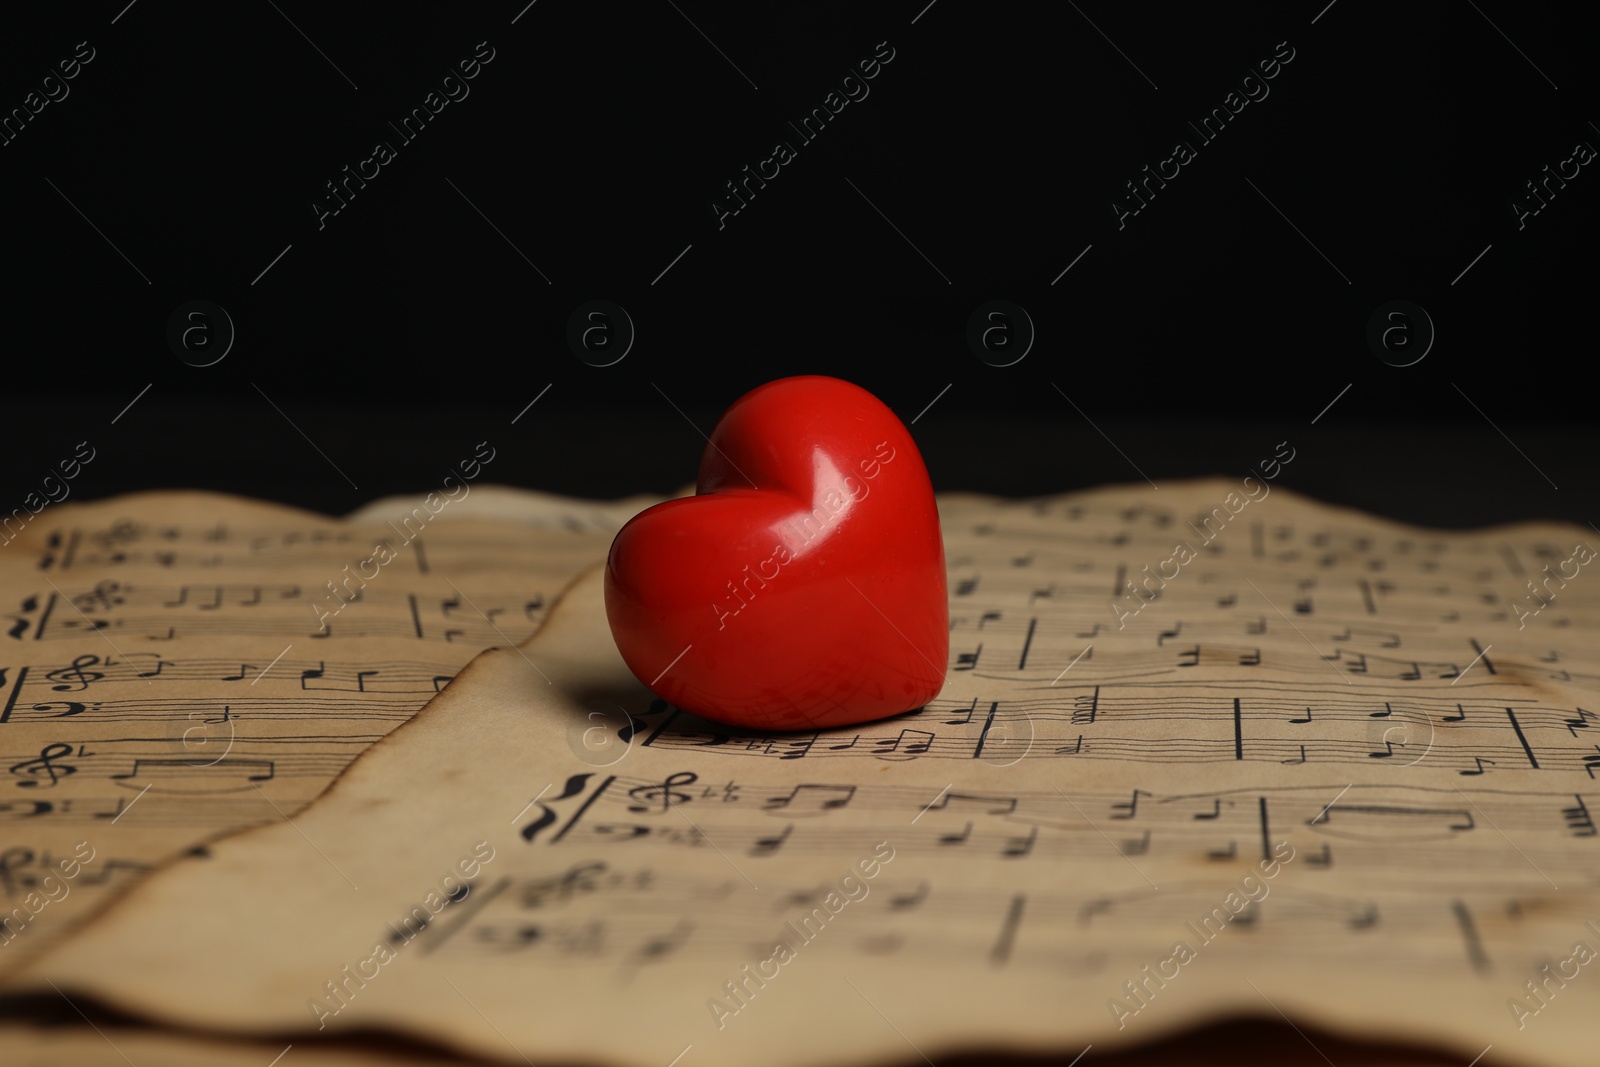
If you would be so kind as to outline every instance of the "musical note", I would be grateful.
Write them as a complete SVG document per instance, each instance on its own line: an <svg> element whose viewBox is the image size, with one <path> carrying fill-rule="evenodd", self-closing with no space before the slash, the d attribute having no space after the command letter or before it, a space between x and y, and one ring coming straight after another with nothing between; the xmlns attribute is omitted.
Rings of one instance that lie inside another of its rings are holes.
<svg viewBox="0 0 1600 1067"><path fill-rule="evenodd" d="M1454 715L1446 715L1442 717L1442 722L1458 722L1465 721L1467 716L1462 706L1459 702L1457 705L1458 710L1458 714Z"/></svg>
<svg viewBox="0 0 1600 1067"><path fill-rule="evenodd" d="M1014 814L1017 804L1017 798L1013 796L985 796L951 791L947 790L923 811L951 811L969 809L993 816L1001 816Z"/></svg>
<svg viewBox="0 0 1600 1067"><path fill-rule="evenodd" d="M928 752L935 737L933 733L919 730L903 729L894 739L880 739L874 743L874 755L880 758L891 759L905 759ZM903 757L896 753L904 753Z"/></svg>
<svg viewBox="0 0 1600 1067"><path fill-rule="evenodd" d="M155 659L153 669L143 669L135 671L136 676L143 679L151 679L159 676L165 667L173 666L174 664L153 653L132 653L123 658L130 659L139 656L149 656ZM110 666L109 658L106 665Z"/></svg>
<svg viewBox="0 0 1600 1067"><path fill-rule="evenodd" d="M687 804L691 798L689 794L677 791L675 787L693 785L699 778L694 772L680 772L669 775L664 782L636 787L628 791L629 798L643 802L637 805L630 805L627 810L634 813L649 813L659 805L658 815L670 811L673 804Z"/></svg>
<svg viewBox="0 0 1600 1067"><path fill-rule="evenodd" d="M1001 853L1002 857L1007 859L1025 857L1031 853L1038 833L1038 826L1034 824L1026 835L1020 837L1012 836L1005 839L1005 845Z"/></svg>
<svg viewBox="0 0 1600 1067"><path fill-rule="evenodd" d="M1101 898L1090 901L1080 908L1078 918L1080 925L1088 926L1097 915L1110 913L1116 904L1113 900Z"/></svg>
<svg viewBox="0 0 1600 1067"><path fill-rule="evenodd" d="M1467 776L1479 776L1485 773L1485 762L1492 766L1495 761L1491 760L1486 761L1480 757L1474 757L1476 765L1474 769L1468 770L1462 770L1457 773Z"/></svg>
<svg viewBox="0 0 1600 1067"><path fill-rule="evenodd" d="M788 824L780 834L763 836L757 839L749 850L749 854L753 856L764 856L773 854L779 851L790 835L793 829L793 824Z"/></svg>
<svg viewBox="0 0 1600 1067"><path fill-rule="evenodd" d="M906 911L915 910L928 896L930 884L927 880L922 880L914 892L891 894L889 906L891 911Z"/></svg>
<svg viewBox="0 0 1600 1067"><path fill-rule="evenodd" d="M783 741L784 750L779 758L785 760L794 760L804 758L817 741L819 735L814 733L802 738L788 738Z"/></svg>
<svg viewBox="0 0 1600 1067"><path fill-rule="evenodd" d="M632 955L632 961L641 963L656 962L674 953L686 943L694 929L694 924L688 920L682 919L677 922L669 932L651 936L642 941ZM593 953L598 954L600 943L599 932L596 928L593 939Z"/></svg>
<svg viewBox="0 0 1600 1067"><path fill-rule="evenodd" d="M1310 724L1313 720L1313 715L1311 707L1307 705L1306 710L1305 718L1294 718L1287 720L1289 723L1300 724Z"/></svg>
<svg viewBox="0 0 1600 1067"><path fill-rule="evenodd" d="M1130 800L1110 805L1112 813L1110 817L1114 819L1132 819L1136 817L1138 802L1141 795L1150 796L1151 794L1139 789L1133 789Z"/></svg>
<svg viewBox="0 0 1600 1067"><path fill-rule="evenodd" d="M243 791L255 788L254 783L270 780L276 775L276 762L272 760L252 759L235 759L225 757L208 764L197 764L188 760L136 758L130 771L108 776L124 788L135 788L140 779L149 779L148 786L151 792L178 794L205 794ZM242 782L230 780L242 777Z"/></svg>
<svg viewBox="0 0 1600 1067"><path fill-rule="evenodd" d="M77 772L78 767L55 762L72 754L74 745L60 742L43 746L37 759L14 764L9 768L10 774L30 776L16 783L19 787L31 788L40 787L40 776L48 776L48 782L42 787L47 788L55 786L60 779Z"/></svg>
<svg viewBox="0 0 1600 1067"><path fill-rule="evenodd" d="M966 725L970 723L977 707L977 699L975 696L971 702L963 717L944 720L947 725Z"/></svg>
<svg viewBox="0 0 1600 1067"><path fill-rule="evenodd" d="M768 798L761 807L766 811L782 811L791 817L815 816L847 806L855 794L857 787L853 785L802 784L795 787L788 795Z"/></svg>

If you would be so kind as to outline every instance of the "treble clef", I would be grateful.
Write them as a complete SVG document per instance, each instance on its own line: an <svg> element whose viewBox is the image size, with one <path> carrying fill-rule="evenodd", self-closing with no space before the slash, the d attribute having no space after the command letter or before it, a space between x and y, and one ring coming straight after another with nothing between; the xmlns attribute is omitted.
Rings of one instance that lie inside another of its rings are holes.
<svg viewBox="0 0 1600 1067"><path fill-rule="evenodd" d="M45 746L41 751L39 759L19 762L9 768L10 773L17 775L27 774L29 779L17 782L18 787L36 787L40 786L39 777L48 775L49 780L45 787L54 786L60 778L77 772L77 767L52 762L73 753L73 745L65 743L53 743Z"/></svg>
<svg viewBox="0 0 1600 1067"><path fill-rule="evenodd" d="M686 803L692 798L686 793L676 791L675 787L694 784L697 780L697 775L693 772L682 772L670 775L663 783L635 787L628 792L629 797L643 803L629 806L628 810L633 813L646 813L659 805L659 813L666 813L674 803L681 804Z"/></svg>
<svg viewBox="0 0 1600 1067"><path fill-rule="evenodd" d="M76 657L71 666L58 669L47 674L48 680L65 683L77 682L75 686L71 684L60 684L53 686L54 691L62 692L86 690L90 682L98 681L106 677L103 673L96 671L87 671L83 668L100 665L99 656L87 654Z"/></svg>

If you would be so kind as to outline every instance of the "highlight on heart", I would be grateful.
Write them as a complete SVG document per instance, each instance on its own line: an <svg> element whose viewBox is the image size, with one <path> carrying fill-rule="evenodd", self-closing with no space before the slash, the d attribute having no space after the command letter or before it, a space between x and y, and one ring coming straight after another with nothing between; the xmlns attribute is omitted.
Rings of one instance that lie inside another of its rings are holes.
<svg viewBox="0 0 1600 1067"><path fill-rule="evenodd" d="M783 566L788 564L803 547L826 534L831 524L844 514L851 504L864 500L870 491L870 483L894 457L894 449L885 441L880 443L872 456L858 461L861 479L849 474L844 475L840 486L829 489L823 494L820 505L813 508L810 513L787 521L783 531L787 538L774 545L771 555L758 563L754 571L748 563L742 569L742 578L729 579L724 584L729 593L723 599L737 605L727 609L714 601L711 606L720 630L725 627L727 619L737 615L753 601L758 590L766 590L766 583L776 579ZM771 574L765 573L770 564Z"/></svg>

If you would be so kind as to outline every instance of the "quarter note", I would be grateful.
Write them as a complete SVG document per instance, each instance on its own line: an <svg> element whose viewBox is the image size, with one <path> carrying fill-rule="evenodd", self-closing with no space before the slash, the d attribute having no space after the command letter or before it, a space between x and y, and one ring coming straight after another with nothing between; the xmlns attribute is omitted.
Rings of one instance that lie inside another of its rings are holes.
<svg viewBox="0 0 1600 1067"><path fill-rule="evenodd" d="M943 720L948 725L966 725L970 723L977 707L977 698L974 697L969 707L962 717Z"/></svg>
<svg viewBox="0 0 1600 1067"><path fill-rule="evenodd" d="M788 824L779 835L771 835L758 838L750 849L749 854L755 856L762 856L774 854L782 847L792 832L793 824Z"/></svg>
<svg viewBox="0 0 1600 1067"><path fill-rule="evenodd" d="M1127 839L1116 846L1119 852L1125 856L1143 855L1148 852L1152 833L1147 829L1139 839Z"/></svg>
<svg viewBox="0 0 1600 1067"><path fill-rule="evenodd" d="M1111 818L1124 820L1136 817L1139 798L1141 794L1148 796L1153 795L1137 788L1132 791L1131 797L1128 801L1115 803L1110 806L1112 811Z"/></svg>
<svg viewBox="0 0 1600 1067"><path fill-rule="evenodd" d="M1030 854L1038 833L1038 825L1033 825L1026 836L1018 837L1014 836L1006 838L1006 843L1001 853L1003 858L1021 858Z"/></svg>
<svg viewBox="0 0 1600 1067"><path fill-rule="evenodd" d="M915 892L891 894L889 907L891 911L906 911L916 909L928 896L930 886L927 880L922 880Z"/></svg>

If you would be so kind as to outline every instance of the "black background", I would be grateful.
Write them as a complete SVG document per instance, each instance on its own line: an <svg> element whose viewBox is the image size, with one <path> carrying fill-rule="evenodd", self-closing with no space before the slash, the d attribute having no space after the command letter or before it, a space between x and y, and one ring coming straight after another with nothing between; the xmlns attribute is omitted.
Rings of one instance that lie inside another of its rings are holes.
<svg viewBox="0 0 1600 1067"><path fill-rule="evenodd" d="M1597 187L1588 165L1520 229L1511 201L1581 141L1600 146L1588 39L1558 5L1312 3L1165 7L1103 3L795 5L625 4L203 4L115 0L7 11L0 41L0 111L8 113L84 40L96 56L0 153L6 266L1 346L7 418L0 512L8 512L84 439L97 453L72 486L76 500L177 485L217 489L341 514L380 494L427 491L482 439L497 449L488 479L582 496L671 491L690 481L715 417L748 388L789 374L826 373L861 383L910 423L938 487L1021 495L1212 474L1239 478L1286 439L1297 453L1278 484L1424 524L1472 526L1535 517L1596 520L1588 307ZM625 359L604 368L583 363L565 340L569 315L591 298L626 307L638 334ZM237 332L228 356L208 368L187 365L165 340L173 309L196 298L224 306ZM1025 307L1038 335L1020 363L991 367L967 347L968 316L997 297ZM1418 364L1389 366L1365 340L1373 309L1399 298L1425 307L1438 337ZM882 42L895 56L809 145L789 130ZM495 56L410 144L390 129L482 42ZM1189 129L1263 60L1292 48L1294 57L1209 145ZM1197 157L1120 228L1111 201L1183 139ZM784 139L798 156L721 227L711 202ZM311 204L383 139L397 156L321 226Z"/></svg>

